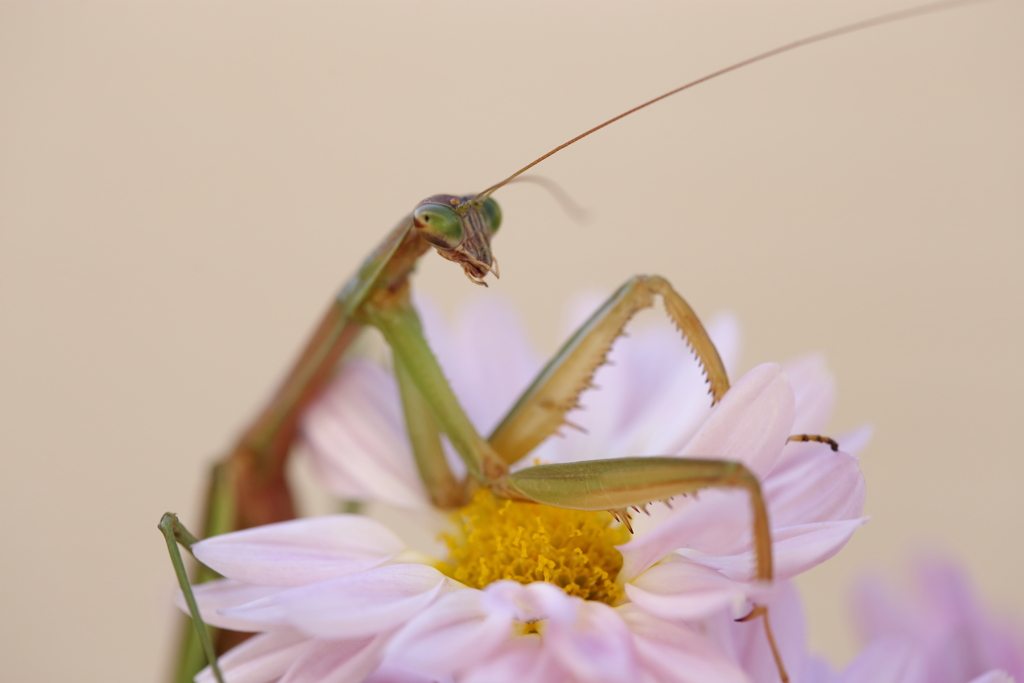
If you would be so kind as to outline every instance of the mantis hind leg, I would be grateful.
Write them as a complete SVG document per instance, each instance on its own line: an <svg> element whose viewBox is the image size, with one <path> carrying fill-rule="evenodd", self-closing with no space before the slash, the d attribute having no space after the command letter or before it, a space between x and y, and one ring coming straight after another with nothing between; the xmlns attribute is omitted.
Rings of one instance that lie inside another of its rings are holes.
<svg viewBox="0 0 1024 683"><path fill-rule="evenodd" d="M489 442L507 464L511 464L527 454L564 424L565 414L577 406L579 395L590 386L594 373L605 361L606 354L631 318L639 311L652 306L656 294L662 298L667 313L693 351L706 374L713 403L718 402L729 388L727 373L716 349L705 329L691 308L666 280L658 276L636 276L625 283L575 332L543 370L490 436Z"/></svg>
<svg viewBox="0 0 1024 683"><path fill-rule="evenodd" d="M174 513L165 513L158 526L164 536L179 585L182 590L192 618L192 622L202 650L218 683L225 683L218 663L211 636L197 605L178 545L183 545L188 549L198 540L182 525Z"/></svg>

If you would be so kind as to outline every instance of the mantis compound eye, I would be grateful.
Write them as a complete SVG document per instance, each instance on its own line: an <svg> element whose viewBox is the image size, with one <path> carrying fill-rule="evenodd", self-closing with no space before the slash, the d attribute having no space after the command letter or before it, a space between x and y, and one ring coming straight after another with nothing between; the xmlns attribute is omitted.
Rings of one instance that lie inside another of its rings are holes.
<svg viewBox="0 0 1024 683"><path fill-rule="evenodd" d="M457 248L463 241L465 236L462 219L454 209L442 204L429 203L420 205L413 213L414 225L422 237L432 244L440 248L449 250Z"/></svg>
<svg viewBox="0 0 1024 683"><path fill-rule="evenodd" d="M502 212L497 202L489 197L482 204L481 210L489 226L492 235L498 231L502 221Z"/></svg>

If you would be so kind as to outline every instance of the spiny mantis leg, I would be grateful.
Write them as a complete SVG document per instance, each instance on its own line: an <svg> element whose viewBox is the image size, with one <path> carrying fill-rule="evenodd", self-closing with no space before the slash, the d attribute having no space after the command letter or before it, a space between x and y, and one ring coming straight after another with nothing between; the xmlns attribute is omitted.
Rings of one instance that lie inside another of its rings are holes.
<svg viewBox="0 0 1024 683"><path fill-rule="evenodd" d="M621 511L678 495L691 494L707 488L740 488L748 491L752 509L752 523L755 557L755 579L769 583L773 577L770 529L767 511L758 480L742 463L724 460L660 456L619 458L533 466L511 473L503 483L510 494L524 500L567 509Z"/></svg>
<svg viewBox="0 0 1024 683"><path fill-rule="evenodd" d="M478 434L456 398L439 364L424 337L420 320L409 300L407 287L392 291L382 292L364 305L365 319L381 331L394 354L428 406L435 420L464 461L470 474L483 484L500 480L507 472L507 468L488 443Z"/></svg>
<svg viewBox="0 0 1024 683"><path fill-rule="evenodd" d="M190 550L192 545L198 541L180 522L174 513L165 513L158 526L165 538L175 573L189 609L194 625L204 653L218 683L224 682L210 635L194 597L182 557L178 548L179 543Z"/></svg>
<svg viewBox="0 0 1024 683"><path fill-rule="evenodd" d="M227 462L216 463L211 469L210 484L207 492L206 511L203 534L207 537L230 530L235 512L233 496L234 490L231 485ZM192 683L195 674L205 666L206 658L204 654L198 631L190 619L182 619L177 661L172 679L172 683ZM249 635L215 628L209 630L216 647L221 651L225 651ZM200 584L217 578L221 576L201 563L197 563L192 576L192 584Z"/></svg>
<svg viewBox="0 0 1024 683"><path fill-rule="evenodd" d="M627 509L682 494L690 494L708 488L742 488L748 492L752 509L752 524L755 555L755 579L769 583L773 577L773 565L769 519L758 479L741 463L723 460L668 457L632 457L570 463L532 466L510 474L504 482L504 492L525 500L563 508L583 510L610 510L628 521ZM774 640L767 617L767 608L757 605L749 617L763 616L768 639L782 682L788 683L789 679Z"/></svg>
<svg viewBox="0 0 1024 683"><path fill-rule="evenodd" d="M839 446L838 442L831 438L826 436L810 434L789 435L787 442L814 442L828 444L834 452L839 451Z"/></svg>
<svg viewBox="0 0 1024 683"><path fill-rule="evenodd" d="M441 441L437 422L433 415L427 402L419 391L400 356L396 354L394 358L394 369L400 391L405 421L417 467L432 503L442 509L453 509L467 503L466 488L456 480L449 467Z"/></svg>
<svg viewBox="0 0 1024 683"><path fill-rule="evenodd" d="M657 276L636 276L625 283L574 333L542 371L490 436L489 441L505 462L512 464L527 454L564 424L564 414L578 406L579 395L590 386L594 373L604 362L607 353L630 319L638 312L653 305L655 295L661 295L668 314L694 352L707 377L713 402L718 402L729 388L727 373L716 349L703 326L691 308L666 280Z"/></svg>

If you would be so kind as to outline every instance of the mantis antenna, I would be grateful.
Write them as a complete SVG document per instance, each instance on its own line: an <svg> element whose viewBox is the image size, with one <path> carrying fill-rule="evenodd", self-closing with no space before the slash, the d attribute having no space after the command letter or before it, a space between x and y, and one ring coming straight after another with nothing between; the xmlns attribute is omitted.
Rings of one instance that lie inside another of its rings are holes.
<svg viewBox="0 0 1024 683"><path fill-rule="evenodd" d="M565 148L601 129L625 117L671 96L705 82L752 64L798 48L847 34L870 28L965 5L980 3L987 0L941 0L934 2L878 16L849 24L794 41L740 61L678 87L630 109L590 129L547 152L517 171L507 178L479 193L458 208L484 201L497 190L515 179L526 171Z"/></svg>

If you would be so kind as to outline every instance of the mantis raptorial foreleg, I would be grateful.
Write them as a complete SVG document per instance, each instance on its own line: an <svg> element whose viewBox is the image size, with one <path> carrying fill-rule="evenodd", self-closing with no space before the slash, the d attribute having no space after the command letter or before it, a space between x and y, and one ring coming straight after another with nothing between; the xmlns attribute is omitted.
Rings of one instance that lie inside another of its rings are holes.
<svg viewBox="0 0 1024 683"><path fill-rule="evenodd" d="M693 350L707 377L713 404L721 399L730 386L727 373L715 347L703 326L691 308L666 280L657 276L636 276L625 283L576 331L541 372L490 436L489 441L505 462L511 464L523 457L562 426L567 412L578 406L578 397L589 386L595 372L602 364L615 339L622 334L624 327L637 312L653 305L655 295L661 295L668 314Z"/></svg>
<svg viewBox="0 0 1024 683"><path fill-rule="evenodd" d="M742 488L748 492L752 508L752 525L756 563L755 578L761 581L771 581L773 575L770 531L766 507L757 478L743 464L724 460L671 457L633 457L532 466L510 474L506 482L509 491L523 499L557 507L584 510L611 510L627 520L626 510L631 507L639 507L658 500L665 500L677 495L691 494L707 488Z"/></svg>

